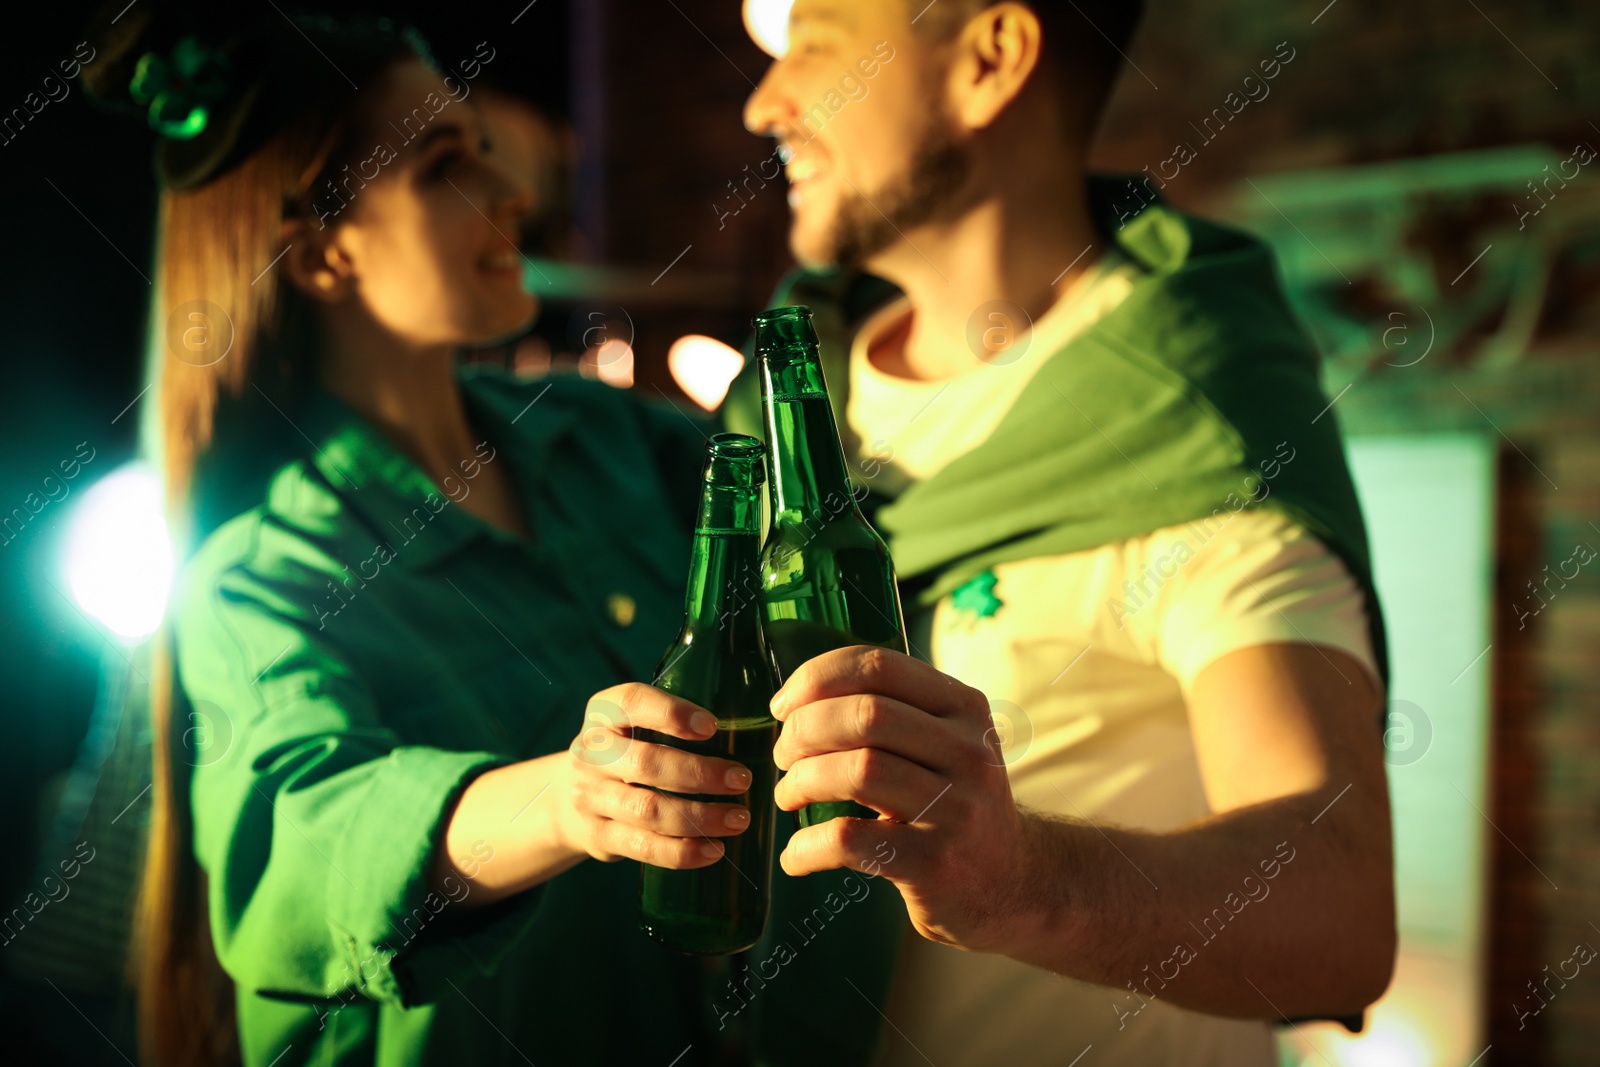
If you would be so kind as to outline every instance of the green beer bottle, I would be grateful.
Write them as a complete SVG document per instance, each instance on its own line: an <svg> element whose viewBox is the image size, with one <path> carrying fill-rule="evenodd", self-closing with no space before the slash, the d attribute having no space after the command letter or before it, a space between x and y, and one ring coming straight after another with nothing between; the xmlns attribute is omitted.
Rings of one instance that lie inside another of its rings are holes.
<svg viewBox="0 0 1600 1067"><path fill-rule="evenodd" d="M760 558L766 635L782 681L808 659L835 648L864 643L908 651L895 571L886 545L862 514L853 495L840 438L823 375L809 307L769 309L753 319L765 432L771 459L771 527ZM875 818L878 813L852 801L814 803L801 809L798 822L805 828L841 816Z"/></svg>
<svg viewBox="0 0 1600 1067"><path fill-rule="evenodd" d="M771 753L780 727L768 708L778 685L760 622L759 554L764 445L754 437L723 433L711 437L691 558L684 626L657 666L655 686L706 708L719 718L717 731L709 740L693 741L641 729L642 739L696 753L735 760L751 771L752 785L741 795L685 795L683 801L740 802L748 807L752 821L742 833L722 838L725 855L711 866L684 871L641 864L640 919L643 930L659 942L682 952L710 955L738 952L756 944L766 927L770 903L776 808L772 796L777 774Z"/></svg>

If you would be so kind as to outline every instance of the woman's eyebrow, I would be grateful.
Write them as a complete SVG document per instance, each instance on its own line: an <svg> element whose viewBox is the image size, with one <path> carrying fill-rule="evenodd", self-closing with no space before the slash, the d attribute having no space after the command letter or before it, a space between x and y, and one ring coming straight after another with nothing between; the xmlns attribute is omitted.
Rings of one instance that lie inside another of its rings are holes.
<svg viewBox="0 0 1600 1067"><path fill-rule="evenodd" d="M452 123L432 126L416 143L416 149L419 154L426 151L436 141L450 137L465 138L467 132L460 124Z"/></svg>

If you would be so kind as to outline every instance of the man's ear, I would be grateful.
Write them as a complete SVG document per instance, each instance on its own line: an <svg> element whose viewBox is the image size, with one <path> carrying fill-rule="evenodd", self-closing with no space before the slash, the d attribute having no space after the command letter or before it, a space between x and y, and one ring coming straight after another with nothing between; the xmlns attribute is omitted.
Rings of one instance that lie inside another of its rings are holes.
<svg viewBox="0 0 1600 1067"><path fill-rule="evenodd" d="M354 274L350 258L333 238L334 230L313 226L304 218L294 217L283 220L280 238L288 250L283 254L282 267L284 276L295 288L310 298L326 304L336 304L348 299L354 290Z"/></svg>
<svg viewBox="0 0 1600 1067"><path fill-rule="evenodd" d="M958 96L955 102L956 112L963 124L973 129L987 128L1021 94L1028 81L1037 75L1042 53L1042 30L1037 16L1025 3L1001 2L991 6L969 21L957 39L958 59L952 71Z"/></svg>

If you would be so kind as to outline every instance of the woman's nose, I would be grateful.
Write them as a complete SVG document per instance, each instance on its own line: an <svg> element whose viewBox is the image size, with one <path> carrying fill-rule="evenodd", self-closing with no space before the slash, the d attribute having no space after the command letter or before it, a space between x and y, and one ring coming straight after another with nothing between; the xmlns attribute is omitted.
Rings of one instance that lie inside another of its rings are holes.
<svg viewBox="0 0 1600 1067"><path fill-rule="evenodd" d="M496 176L496 189L493 201L495 213L516 223L532 212L537 203L532 176L515 177L497 164L494 168Z"/></svg>

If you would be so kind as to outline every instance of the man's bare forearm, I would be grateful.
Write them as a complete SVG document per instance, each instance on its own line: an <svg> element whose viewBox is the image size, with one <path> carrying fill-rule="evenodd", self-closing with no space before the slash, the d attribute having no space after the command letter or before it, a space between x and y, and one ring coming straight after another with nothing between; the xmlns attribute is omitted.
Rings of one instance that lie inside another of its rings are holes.
<svg viewBox="0 0 1600 1067"><path fill-rule="evenodd" d="M836 820L796 832L779 858L791 876L840 867L868 870L875 859L902 894L913 928L928 940L1014 959L1103 986L1135 1005L1134 991L1212 1014L1252 1017L1355 1014L1378 997L1391 975L1395 938L1387 779L1376 729L1379 691L1351 654L1296 641L1248 646L1217 658L1197 675L1187 694L1200 778L1215 815L1172 832L1138 832L1049 817L1016 805L1009 769L999 759L987 696L909 656L862 645L812 658L788 679L772 705L784 727L773 756L785 773L773 796L785 810L840 797L868 804L885 818Z"/></svg>
<svg viewBox="0 0 1600 1067"><path fill-rule="evenodd" d="M1106 985L1113 1004L1133 1012L1152 997L1213 1014L1250 1017L1356 1014L1380 995L1391 977L1395 934L1388 804L1384 789L1338 783L1319 791L1269 801L1215 816L1180 831L1162 834L1130 831L1026 811L1027 857L1016 885L1020 912L1008 925L1003 954L1075 978Z"/></svg>

